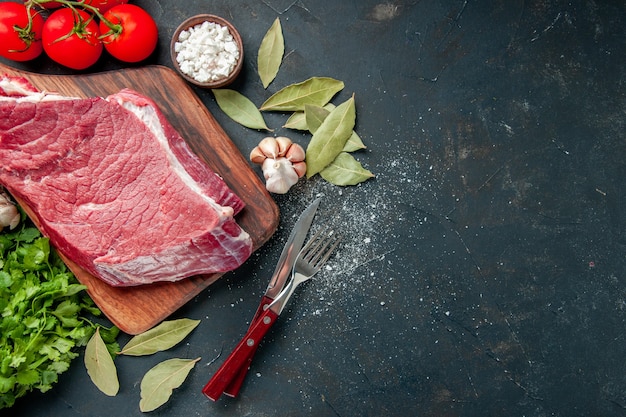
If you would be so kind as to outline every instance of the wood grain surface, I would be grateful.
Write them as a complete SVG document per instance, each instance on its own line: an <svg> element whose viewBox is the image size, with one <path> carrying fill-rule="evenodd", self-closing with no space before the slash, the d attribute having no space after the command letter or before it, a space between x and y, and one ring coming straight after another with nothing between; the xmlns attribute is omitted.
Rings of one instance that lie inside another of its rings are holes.
<svg viewBox="0 0 626 417"><path fill-rule="evenodd" d="M192 149L215 171L220 174L235 193L246 203L246 207L235 219L251 235L255 251L270 238L277 228L279 216L278 208L260 180L238 149L189 86L171 69L161 66L152 66L86 75L46 75L23 72L0 64L0 73L25 77L38 89L76 97L106 96L125 88L131 88L153 99L169 121L186 140ZM82 283L87 286L87 291L106 316L123 331L129 334L138 334L159 323L219 278L220 274L195 276L175 283L161 283L124 288L112 287L83 270L70 260L64 257L64 261Z"/></svg>

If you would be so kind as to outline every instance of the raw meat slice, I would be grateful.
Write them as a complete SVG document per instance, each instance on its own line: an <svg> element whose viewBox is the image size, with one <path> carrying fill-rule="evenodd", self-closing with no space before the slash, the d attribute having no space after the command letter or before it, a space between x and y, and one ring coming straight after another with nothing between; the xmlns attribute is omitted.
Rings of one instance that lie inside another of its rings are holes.
<svg viewBox="0 0 626 417"><path fill-rule="evenodd" d="M114 286L128 286L164 281L174 281L194 275L229 271L236 268L250 256L253 245L249 236L233 218L245 205L228 187L225 182L192 152L184 140L166 120L152 100L134 91L124 90L106 98L72 98L32 91L5 77L0 82L0 181L10 192L24 201L36 215L44 234L49 236L53 245L85 270Z"/></svg>

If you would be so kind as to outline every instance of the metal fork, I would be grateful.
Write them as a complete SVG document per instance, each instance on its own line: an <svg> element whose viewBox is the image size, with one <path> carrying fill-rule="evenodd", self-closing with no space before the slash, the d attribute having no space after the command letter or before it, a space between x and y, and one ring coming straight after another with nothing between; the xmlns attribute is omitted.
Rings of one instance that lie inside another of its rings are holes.
<svg viewBox="0 0 626 417"><path fill-rule="evenodd" d="M333 230L328 231L328 228L324 228L317 231L300 251L293 266L291 279L269 307L276 303L283 303L280 307L280 312L285 306L287 301L292 295L298 285L310 279L317 273L330 257L341 241L341 236L336 235Z"/></svg>

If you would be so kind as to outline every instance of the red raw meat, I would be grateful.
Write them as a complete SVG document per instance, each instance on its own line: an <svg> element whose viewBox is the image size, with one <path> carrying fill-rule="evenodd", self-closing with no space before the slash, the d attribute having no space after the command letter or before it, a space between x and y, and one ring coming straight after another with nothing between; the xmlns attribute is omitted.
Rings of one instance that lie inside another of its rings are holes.
<svg viewBox="0 0 626 417"><path fill-rule="evenodd" d="M231 191L223 180L192 152L184 140L167 121L151 99L127 89L106 98L72 98L32 91L23 81L6 77L0 80L0 183L29 206L38 218L43 232L57 249L93 275L114 286L127 286L182 279L194 275L230 271L241 265L251 255L252 245L250 237L236 222L233 216L243 209L244 203Z"/></svg>

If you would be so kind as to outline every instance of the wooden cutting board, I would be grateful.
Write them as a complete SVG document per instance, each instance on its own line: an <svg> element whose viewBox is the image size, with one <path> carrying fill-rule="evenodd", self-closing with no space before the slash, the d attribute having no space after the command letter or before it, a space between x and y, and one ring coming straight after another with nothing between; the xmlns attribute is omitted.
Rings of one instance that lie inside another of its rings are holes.
<svg viewBox="0 0 626 417"><path fill-rule="evenodd" d="M152 66L86 75L44 75L21 71L0 64L0 73L25 77L38 89L77 97L106 96L117 92L123 88L131 88L153 99L169 121L186 140L192 149L216 172L220 174L231 188L248 205L237 217L237 222L251 235L255 251L270 238L277 228L279 216L278 208L259 177L254 172L245 158L188 85L171 69L161 66ZM82 283L87 286L88 293L107 317L124 332L135 335L149 329L159 323L219 278L221 274L195 276L175 283L162 283L123 288L113 287L86 272L64 256L64 261Z"/></svg>

